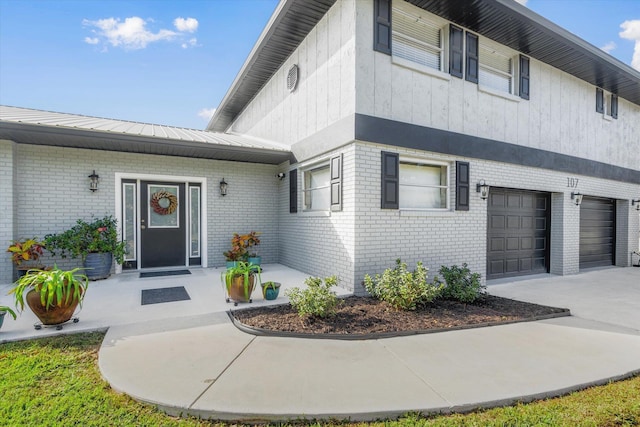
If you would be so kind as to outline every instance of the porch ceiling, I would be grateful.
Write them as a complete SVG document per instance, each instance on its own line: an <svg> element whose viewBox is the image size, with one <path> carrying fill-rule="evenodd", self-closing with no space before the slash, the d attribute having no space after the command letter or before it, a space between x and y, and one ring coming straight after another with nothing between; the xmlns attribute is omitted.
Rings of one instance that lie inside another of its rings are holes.
<svg viewBox="0 0 640 427"><path fill-rule="evenodd" d="M59 113L5 106L0 106L0 139L5 139L24 144L42 145L125 152L234 161L273 164L278 164L290 158L290 152L287 146L271 142L235 135L166 126Z"/></svg>

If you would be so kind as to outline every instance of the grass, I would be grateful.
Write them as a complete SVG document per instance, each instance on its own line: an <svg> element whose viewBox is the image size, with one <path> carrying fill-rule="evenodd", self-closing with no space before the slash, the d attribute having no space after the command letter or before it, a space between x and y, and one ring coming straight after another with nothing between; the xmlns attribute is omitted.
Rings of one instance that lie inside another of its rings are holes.
<svg viewBox="0 0 640 427"><path fill-rule="evenodd" d="M198 426L224 425L193 419L176 419L157 411L154 407L136 402L124 395L115 393L101 377L97 367L97 355L104 333L84 333L0 345L0 424L10 426L43 426L66 425L99 426ZM370 424L374 426L619 426L640 426L640 376L574 393L564 397L461 415L440 416L425 418L412 414L398 421Z"/></svg>

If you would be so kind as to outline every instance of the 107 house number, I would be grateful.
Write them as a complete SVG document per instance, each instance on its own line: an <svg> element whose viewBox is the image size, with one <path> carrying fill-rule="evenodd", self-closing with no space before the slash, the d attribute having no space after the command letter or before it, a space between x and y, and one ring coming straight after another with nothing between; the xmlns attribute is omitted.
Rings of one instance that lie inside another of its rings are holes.
<svg viewBox="0 0 640 427"><path fill-rule="evenodd" d="M577 178L567 177L567 187L570 188L576 188L578 187L579 179Z"/></svg>

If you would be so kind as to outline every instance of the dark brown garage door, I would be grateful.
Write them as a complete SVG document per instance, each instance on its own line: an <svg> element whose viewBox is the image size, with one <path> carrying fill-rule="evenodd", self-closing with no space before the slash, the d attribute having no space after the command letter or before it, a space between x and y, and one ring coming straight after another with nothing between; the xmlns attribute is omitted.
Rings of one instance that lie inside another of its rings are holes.
<svg viewBox="0 0 640 427"><path fill-rule="evenodd" d="M487 265L487 278L491 279L549 272L550 194L546 193L521 190L495 188L491 187L488 202L488 242Z"/></svg>
<svg viewBox="0 0 640 427"><path fill-rule="evenodd" d="M580 248L579 265L580 269L604 266L609 266L614 264L615 247L615 205L614 200L588 197L584 197L580 207Z"/></svg>

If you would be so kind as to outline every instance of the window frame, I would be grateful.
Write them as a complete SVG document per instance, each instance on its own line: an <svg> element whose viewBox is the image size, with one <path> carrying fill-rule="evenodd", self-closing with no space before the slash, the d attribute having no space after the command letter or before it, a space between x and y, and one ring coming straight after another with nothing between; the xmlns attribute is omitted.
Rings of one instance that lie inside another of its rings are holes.
<svg viewBox="0 0 640 427"><path fill-rule="evenodd" d="M478 85L490 89L494 91L511 95L516 95L516 80L519 76L519 54L515 53L500 45L495 44L485 37L480 37L478 43ZM510 70L509 74L486 63L486 55L483 55L483 51L492 50L492 54L501 56L505 58L509 61ZM492 85L487 84L486 77L483 83L482 75L486 73L488 73L502 77L508 77L509 81L509 90L505 91Z"/></svg>
<svg viewBox="0 0 640 427"><path fill-rule="evenodd" d="M326 159L326 160L307 166L302 170L302 200L303 212L331 212L331 174L330 159ZM322 169L327 169L328 180L326 186L307 188L307 177L313 172ZM312 196L309 200L312 191L316 191L318 190L325 190L327 193L327 197L328 203L326 208L318 209L308 208L311 204L313 199ZM307 203L308 199L310 203Z"/></svg>
<svg viewBox="0 0 640 427"><path fill-rule="evenodd" d="M398 209L401 211L413 211L436 212L446 212L451 210L451 162L406 156L400 155L398 161ZM418 187L427 188L437 188L445 190L445 207L439 208L420 207L414 208L403 206L403 199L400 195L400 188L403 186L402 181L402 165L411 165L428 166L445 167L446 184L442 185L422 185Z"/></svg>

